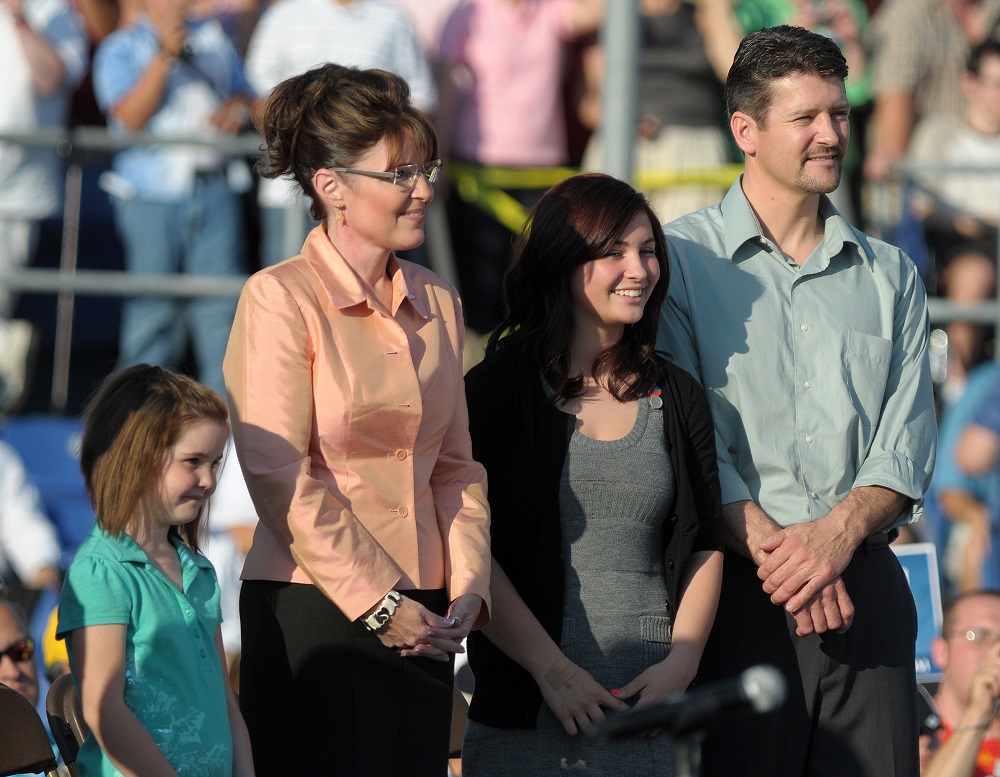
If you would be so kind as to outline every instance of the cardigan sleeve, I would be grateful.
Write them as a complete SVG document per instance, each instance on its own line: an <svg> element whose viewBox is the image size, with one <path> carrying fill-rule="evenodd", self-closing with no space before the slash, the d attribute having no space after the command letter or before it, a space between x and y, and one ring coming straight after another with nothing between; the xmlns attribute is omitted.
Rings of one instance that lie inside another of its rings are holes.
<svg viewBox="0 0 1000 777"><path fill-rule="evenodd" d="M686 447L686 465L698 520L698 531L691 551L720 550L724 548L722 533L722 508L715 432L707 399L702 388L692 376L676 367L677 373L677 383L687 432Z"/></svg>

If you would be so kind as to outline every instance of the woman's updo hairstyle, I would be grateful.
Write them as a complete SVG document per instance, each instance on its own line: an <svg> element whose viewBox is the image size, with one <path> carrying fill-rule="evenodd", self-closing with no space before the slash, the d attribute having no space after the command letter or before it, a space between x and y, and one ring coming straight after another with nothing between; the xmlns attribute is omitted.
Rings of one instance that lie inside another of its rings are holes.
<svg viewBox="0 0 1000 777"><path fill-rule="evenodd" d="M262 176L270 178L284 176L293 178L311 199L310 213L314 219L323 220L327 214L312 185L312 177L319 168L353 167L358 159L384 139L389 149L389 170L397 165L407 143L413 143L423 162L438 157L437 139L430 121L411 103L409 86L403 78L393 73L377 69L361 69L334 64L325 64L281 82L270 92L254 123L266 143L256 168Z"/></svg>

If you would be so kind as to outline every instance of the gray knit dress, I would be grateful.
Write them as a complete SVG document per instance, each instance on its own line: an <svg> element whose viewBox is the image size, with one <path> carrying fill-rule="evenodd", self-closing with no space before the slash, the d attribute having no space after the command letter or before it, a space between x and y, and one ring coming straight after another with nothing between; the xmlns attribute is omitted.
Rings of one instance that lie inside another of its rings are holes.
<svg viewBox="0 0 1000 777"><path fill-rule="evenodd" d="M663 521L676 496L673 471L665 445L659 398L640 400L635 425L626 437L613 441L597 441L575 431L570 442L560 488L560 514L565 575L565 607L561 648L569 659L585 669L608 690L621 687L668 654L670 638L663 565ZM674 752L667 736L635 738L616 742L594 742L585 735L569 736L543 701L536 730L499 729L470 721L463 746L463 772L467 777L566 774L614 775L618 777L667 777L674 774Z"/></svg>

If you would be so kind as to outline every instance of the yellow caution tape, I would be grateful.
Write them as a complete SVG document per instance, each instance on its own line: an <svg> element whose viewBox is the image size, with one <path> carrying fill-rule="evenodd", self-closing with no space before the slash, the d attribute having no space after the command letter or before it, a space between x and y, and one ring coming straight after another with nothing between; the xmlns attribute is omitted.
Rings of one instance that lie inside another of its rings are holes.
<svg viewBox="0 0 1000 777"><path fill-rule="evenodd" d="M485 167L464 163L448 163L448 173L459 196L465 201L478 207L513 232L519 232L528 218L528 210L503 189L547 189L581 171L568 167L532 168L502 167ZM646 191L691 185L729 187L743 170L743 165L733 164L716 168L675 171L641 171L636 173L636 187Z"/></svg>

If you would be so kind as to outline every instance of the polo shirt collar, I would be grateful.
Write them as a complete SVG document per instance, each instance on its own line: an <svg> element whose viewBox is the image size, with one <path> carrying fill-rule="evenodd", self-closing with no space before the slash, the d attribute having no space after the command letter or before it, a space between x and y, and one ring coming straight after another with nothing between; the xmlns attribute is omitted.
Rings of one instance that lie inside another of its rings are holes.
<svg viewBox="0 0 1000 777"><path fill-rule="evenodd" d="M90 532L90 536L97 538L111 546L120 561L143 564L149 563L146 555L134 540L126 534L115 536L105 531L95 522Z"/></svg>
<svg viewBox="0 0 1000 777"><path fill-rule="evenodd" d="M724 218L724 240L727 259L733 261L738 250L748 241L762 239L762 234L756 217L742 189L742 174L733 184L720 205ZM859 239L856 231L840 214L826 194L820 197L819 212L824 221L824 257L837 257L843 250L846 243L851 243L864 258L870 269L874 266L874 257L870 250Z"/></svg>
<svg viewBox="0 0 1000 777"><path fill-rule="evenodd" d="M310 232L303 248L303 256L313 263L335 308L341 310L362 304L370 305L371 300L357 274L331 242L322 223ZM424 319L429 319L425 287L415 281L413 266L404 261L400 262L393 253L389 260L389 269L394 289L394 297L402 300L398 305L409 304L417 315Z"/></svg>
<svg viewBox="0 0 1000 777"><path fill-rule="evenodd" d="M142 564L150 563L147 555L131 536L124 534L116 537L101 529L95 522L89 535L101 538L113 547L120 561ZM212 568L211 562L203 555L195 552L178 537L171 535L170 540L180 555L182 562L187 561L202 569L208 569Z"/></svg>

